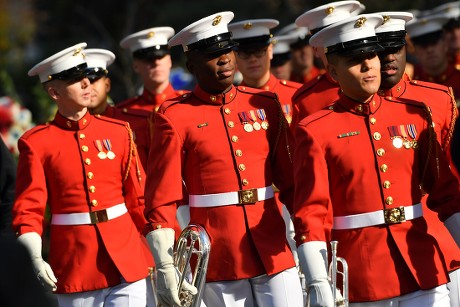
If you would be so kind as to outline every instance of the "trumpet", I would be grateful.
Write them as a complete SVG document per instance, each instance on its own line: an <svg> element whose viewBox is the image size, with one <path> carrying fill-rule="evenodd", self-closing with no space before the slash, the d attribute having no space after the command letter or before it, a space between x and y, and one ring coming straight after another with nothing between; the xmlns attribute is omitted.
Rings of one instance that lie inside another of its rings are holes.
<svg viewBox="0 0 460 307"><path fill-rule="evenodd" d="M173 261L178 273L179 279L178 287L179 291L179 298L181 302L181 306L190 307L199 307L201 304L203 291L206 279L206 275L211 245L209 237L204 228L200 225L190 224L182 231L176 243L176 247L173 256ZM195 295L181 288L186 279L192 285L197 288L197 294ZM155 300L158 301L156 298L156 284L155 286L156 274L155 269L151 269L151 278ZM191 267L194 267L193 273ZM161 305L159 303L157 307Z"/></svg>
<svg viewBox="0 0 460 307"><path fill-rule="evenodd" d="M328 278L330 283L334 301L336 307L349 307L348 288L348 267L347 263L345 259L341 257L337 257L337 249L338 241L330 241L332 258L328 270ZM305 278L303 274L301 274L301 282L305 300L306 301L305 306L310 307L310 303L308 287L305 282ZM342 292L337 287L337 275L342 275ZM339 270L339 263L342 267L342 271Z"/></svg>
<svg viewBox="0 0 460 307"><path fill-rule="evenodd" d="M348 267L347 263L345 259L341 257L337 257L337 249L338 241L331 241L331 253L332 257L331 262L329 266L329 270L328 275L331 285L333 296L335 302L335 306L340 307L349 307L348 290ZM337 275L342 275L342 290L341 294L337 286ZM342 266L342 271L340 271L338 267L340 263Z"/></svg>

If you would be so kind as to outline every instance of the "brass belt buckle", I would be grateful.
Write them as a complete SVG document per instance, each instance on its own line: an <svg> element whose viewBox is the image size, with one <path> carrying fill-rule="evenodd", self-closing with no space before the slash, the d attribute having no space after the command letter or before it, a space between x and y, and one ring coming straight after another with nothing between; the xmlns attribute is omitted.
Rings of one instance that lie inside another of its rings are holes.
<svg viewBox="0 0 460 307"><path fill-rule="evenodd" d="M91 224L95 224L108 221L108 217L107 212L104 208L104 210L100 210L91 212L90 213Z"/></svg>
<svg viewBox="0 0 460 307"><path fill-rule="evenodd" d="M242 190L238 191L239 203L240 204L253 204L257 202L258 200L258 198L257 189L251 189L247 190Z"/></svg>
<svg viewBox="0 0 460 307"><path fill-rule="evenodd" d="M405 221L405 211L403 206L397 208L385 209L384 211L384 215L385 223L387 224L391 224L400 223Z"/></svg>

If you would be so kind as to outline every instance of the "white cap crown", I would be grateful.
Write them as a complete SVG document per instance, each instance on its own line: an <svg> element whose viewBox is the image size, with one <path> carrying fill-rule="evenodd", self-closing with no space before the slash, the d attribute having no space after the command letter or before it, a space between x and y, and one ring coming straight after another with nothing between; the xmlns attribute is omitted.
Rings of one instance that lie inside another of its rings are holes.
<svg viewBox="0 0 460 307"><path fill-rule="evenodd" d="M376 28L375 32L378 33L404 31L406 26L407 22L413 19L413 14L409 12L380 12L376 14L380 14L383 18L383 23Z"/></svg>
<svg viewBox="0 0 460 307"><path fill-rule="evenodd" d="M109 65L113 63L115 59L115 56L111 51L103 49L86 49L85 51L88 68L97 68L95 67L106 69Z"/></svg>
<svg viewBox="0 0 460 307"><path fill-rule="evenodd" d="M290 52L290 45L294 43L298 40L298 36L292 34L290 35L281 35L273 37L271 41L274 47L273 50L273 54L280 54Z"/></svg>
<svg viewBox="0 0 460 307"><path fill-rule="evenodd" d="M87 44L83 42L75 45L71 47L65 49L49 57L37 64L31 69L29 70L28 75L33 76L38 75L41 82L43 83L52 80L52 75L54 75L64 71L86 63L85 54L83 51Z"/></svg>
<svg viewBox="0 0 460 307"><path fill-rule="evenodd" d="M156 46L168 46L168 39L173 36L175 32L173 28L169 27L154 27L137 32L127 36L121 40L120 45L123 49L128 49L132 52L142 49L144 49Z"/></svg>
<svg viewBox="0 0 460 307"><path fill-rule="evenodd" d="M440 31L442 31L444 25L448 20L448 18L438 15L434 15L434 16L418 18L412 20L406 24L406 29L411 39L424 35Z"/></svg>
<svg viewBox="0 0 460 307"><path fill-rule="evenodd" d="M232 32L233 38L236 40L269 35L271 35L270 30L278 25L280 21L273 19L253 19L249 20L245 20L229 24L228 27L230 32Z"/></svg>

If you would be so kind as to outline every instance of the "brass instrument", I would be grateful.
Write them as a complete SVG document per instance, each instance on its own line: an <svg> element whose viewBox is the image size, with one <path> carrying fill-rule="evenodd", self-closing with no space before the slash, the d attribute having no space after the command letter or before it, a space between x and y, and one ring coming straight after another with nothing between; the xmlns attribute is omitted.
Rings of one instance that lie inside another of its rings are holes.
<svg viewBox="0 0 460 307"><path fill-rule="evenodd" d="M348 307L349 303L348 294L348 267L347 263L345 259L341 257L337 257L337 249L338 241L331 241L331 253L332 257L331 262L329 266L329 272L328 276L331 283L331 286L336 307ZM337 287L337 275L342 275L342 283L343 285L341 294ZM339 263L342 265L342 271L340 271L338 267Z"/></svg>
<svg viewBox="0 0 460 307"><path fill-rule="evenodd" d="M341 257L337 257L337 249L338 241L331 241L331 253L332 257L331 262L329 265L328 274L328 278L331 285L332 292L334 301L336 307L349 307L348 288L348 267L347 263L345 259ZM310 307L310 303L308 289L308 285L301 285L304 293L304 298L306 295L306 307ZM343 286L341 292L337 287L337 275L342 275L342 282ZM339 271L339 262L342 267L342 271ZM304 281L301 277L301 282Z"/></svg>
<svg viewBox="0 0 460 307"><path fill-rule="evenodd" d="M178 287L179 291L179 298L181 302L181 306L190 307L199 307L201 304L202 296L205 283L210 250L211 246L209 236L203 227L199 225L190 224L182 231L177 241L173 259L174 265L178 271L179 281ZM185 279L192 285L197 288L197 294L193 295L188 291L181 288ZM154 268L151 273L151 277L154 295L157 302L156 295L156 285L155 287L156 273ZM192 273L192 267L195 268ZM191 265L191 260L194 263Z"/></svg>

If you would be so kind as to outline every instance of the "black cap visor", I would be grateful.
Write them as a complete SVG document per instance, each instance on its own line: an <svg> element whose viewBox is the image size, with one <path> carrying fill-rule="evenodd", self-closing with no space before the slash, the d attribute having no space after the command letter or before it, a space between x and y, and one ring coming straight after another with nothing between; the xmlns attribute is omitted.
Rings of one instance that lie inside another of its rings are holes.
<svg viewBox="0 0 460 307"><path fill-rule="evenodd" d="M404 31L396 31L394 32L390 32L378 33L377 35L379 42L380 45L385 48L400 48L406 45L406 41L405 38L406 32Z"/></svg>
<svg viewBox="0 0 460 307"><path fill-rule="evenodd" d="M210 54L226 52L238 46L238 43L231 39L232 35L229 31L221 34L210 37L196 42L186 46L186 52L193 51L198 51Z"/></svg>
<svg viewBox="0 0 460 307"><path fill-rule="evenodd" d="M335 54L348 57L350 56L354 56L367 53L378 52L385 50L378 42L378 38L374 36L375 37L370 37L351 41L334 45L327 48L326 54Z"/></svg>
<svg viewBox="0 0 460 307"><path fill-rule="evenodd" d="M274 54L270 64L271 67L276 67L281 66L288 62L291 58L291 53L289 52L285 52L287 53Z"/></svg>
<svg viewBox="0 0 460 307"><path fill-rule="evenodd" d="M237 41L239 45L237 49L247 50L250 49L255 49L268 46L269 45L271 41L270 40L271 36L269 35L264 35L260 36L241 39L239 39L235 40Z"/></svg>
<svg viewBox="0 0 460 307"><path fill-rule="evenodd" d="M60 80L67 81L70 83L76 82L80 81L86 77L86 76L85 72L87 68L87 64L86 63L82 63L82 64L76 66L58 73L56 74L50 75L50 77L48 81L55 80Z"/></svg>
<svg viewBox="0 0 460 307"><path fill-rule="evenodd" d="M99 67L92 67L86 69L85 74L86 76L90 81L92 83L96 81L105 76L107 76L108 72L106 69Z"/></svg>
<svg viewBox="0 0 460 307"><path fill-rule="evenodd" d="M436 44L442 37L443 33L441 29L440 31L431 32L426 34L414 37L411 37L411 42L412 40L413 44L418 45L424 47Z"/></svg>
<svg viewBox="0 0 460 307"><path fill-rule="evenodd" d="M137 50L133 52L133 58L137 58L136 59L149 61L153 60L157 58L161 58L168 54L170 54L170 50L168 45L158 45L151 47Z"/></svg>

